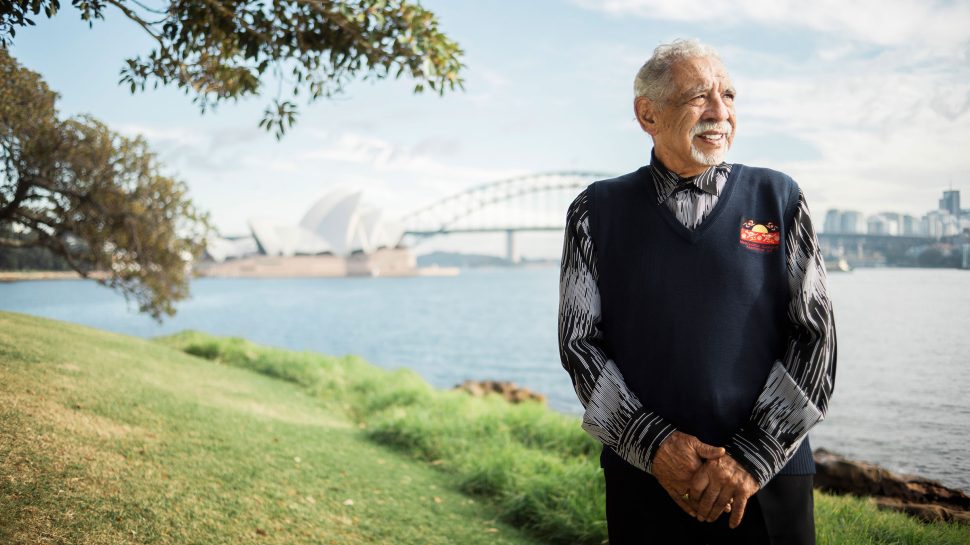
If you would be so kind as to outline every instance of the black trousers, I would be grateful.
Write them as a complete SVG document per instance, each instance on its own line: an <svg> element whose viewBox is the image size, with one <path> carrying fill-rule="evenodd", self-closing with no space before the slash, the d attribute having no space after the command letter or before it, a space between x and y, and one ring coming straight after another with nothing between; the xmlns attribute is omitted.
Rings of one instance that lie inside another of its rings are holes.
<svg viewBox="0 0 970 545"><path fill-rule="evenodd" d="M735 530L728 527L729 514L723 514L713 523L699 521L686 514L670 497L654 477L631 466L611 466L604 469L606 485L606 512L610 545L646 545L651 544L694 545L716 545L727 544L750 545L815 545L814 510L812 491L813 475L796 476L778 475L748 501L742 523Z"/></svg>

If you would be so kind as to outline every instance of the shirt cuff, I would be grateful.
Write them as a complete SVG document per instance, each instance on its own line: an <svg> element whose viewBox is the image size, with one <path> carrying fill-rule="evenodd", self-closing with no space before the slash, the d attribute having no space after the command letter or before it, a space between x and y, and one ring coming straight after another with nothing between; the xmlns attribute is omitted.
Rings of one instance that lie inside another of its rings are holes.
<svg viewBox="0 0 970 545"><path fill-rule="evenodd" d="M676 430L674 426L661 417L642 406L633 416L620 437L618 454L623 458L629 460L635 458L643 460L644 470L652 475L652 461L661 443ZM623 452L628 449L638 452Z"/></svg>
<svg viewBox="0 0 970 545"><path fill-rule="evenodd" d="M731 437L725 446L727 453L746 469L755 479L760 487L764 487L771 478L784 466L788 456L785 448L776 438L752 422L749 422Z"/></svg>

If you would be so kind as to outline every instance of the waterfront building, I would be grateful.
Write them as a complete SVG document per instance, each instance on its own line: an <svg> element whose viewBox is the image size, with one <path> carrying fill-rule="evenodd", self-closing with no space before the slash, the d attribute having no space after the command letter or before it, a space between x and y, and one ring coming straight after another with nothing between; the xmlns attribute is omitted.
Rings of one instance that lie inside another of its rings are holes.
<svg viewBox="0 0 970 545"><path fill-rule="evenodd" d="M230 258L246 257L260 254L259 248L254 237L250 236L221 237L213 235L207 239L206 255L212 260L220 262Z"/></svg>
<svg viewBox="0 0 970 545"><path fill-rule="evenodd" d="M959 217L961 214L960 201L960 194L959 190L946 190L943 192L943 196L939 201L939 210L944 210L955 217Z"/></svg>
<svg viewBox="0 0 970 545"><path fill-rule="evenodd" d="M837 209L829 209L826 214L823 227L823 232L827 234L841 234L841 211Z"/></svg>
<svg viewBox="0 0 970 545"><path fill-rule="evenodd" d="M867 221L867 233L870 235L881 235L898 236L900 233L900 223L896 216L900 214L888 213L874 215L869 217Z"/></svg>
<svg viewBox="0 0 970 545"><path fill-rule="evenodd" d="M908 214L903 214L901 218L900 228L902 236L920 236L920 220L912 215Z"/></svg>
<svg viewBox="0 0 970 545"><path fill-rule="evenodd" d="M929 237L938 239L947 236L952 236L960 233L960 223L955 216L944 210L934 210L929 212L923 217L922 224L922 230L924 235Z"/></svg>
<svg viewBox="0 0 970 545"><path fill-rule="evenodd" d="M865 218L861 212L850 210L841 212L841 234L864 234L867 230L867 224Z"/></svg>
<svg viewBox="0 0 970 545"><path fill-rule="evenodd" d="M823 232L827 234L865 234L867 231L867 223L865 217L861 212L850 210L829 209L826 214L823 226Z"/></svg>
<svg viewBox="0 0 970 545"><path fill-rule="evenodd" d="M272 219L258 217L249 219L250 236L228 238L214 236L208 240L207 258L217 262L257 255L276 257L309 256L338 256L343 257L355 254L370 255L380 249L393 249L399 244L404 232L403 224L387 217L376 207L363 203L361 191L335 190L322 197L309 208L298 224L283 223Z"/></svg>

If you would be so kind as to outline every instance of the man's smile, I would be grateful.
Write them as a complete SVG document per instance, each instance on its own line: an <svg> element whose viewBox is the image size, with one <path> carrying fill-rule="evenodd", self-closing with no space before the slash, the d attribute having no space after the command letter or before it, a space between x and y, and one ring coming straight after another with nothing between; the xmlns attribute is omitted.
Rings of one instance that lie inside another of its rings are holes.
<svg viewBox="0 0 970 545"><path fill-rule="evenodd" d="M716 133L705 133L697 135L697 137L705 141L712 143L720 143L726 136L726 134L718 132Z"/></svg>

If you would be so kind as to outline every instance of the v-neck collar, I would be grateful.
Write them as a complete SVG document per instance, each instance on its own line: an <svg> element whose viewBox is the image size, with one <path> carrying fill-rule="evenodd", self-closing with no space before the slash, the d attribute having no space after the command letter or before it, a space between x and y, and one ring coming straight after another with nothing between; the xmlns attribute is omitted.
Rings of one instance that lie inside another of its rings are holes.
<svg viewBox="0 0 970 545"><path fill-rule="evenodd" d="M694 188L698 190L719 197L718 182L721 176L730 175L731 165L723 162L717 165L711 166L703 172L694 176L684 178L669 170L656 155L655 150L652 150L649 167L651 171L657 197L656 202L660 206L675 193L690 188Z"/></svg>
<svg viewBox="0 0 970 545"><path fill-rule="evenodd" d="M646 191L648 207L656 211L668 224L674 231L692 244L696 244L719 217L733 194L737 178L744 166L738 163L734 163L717 202L702 223L692 230L683 225L666 205L656 206L659 198L653 176L652 168L648 165L641 168L641 188Z"/></svg>

